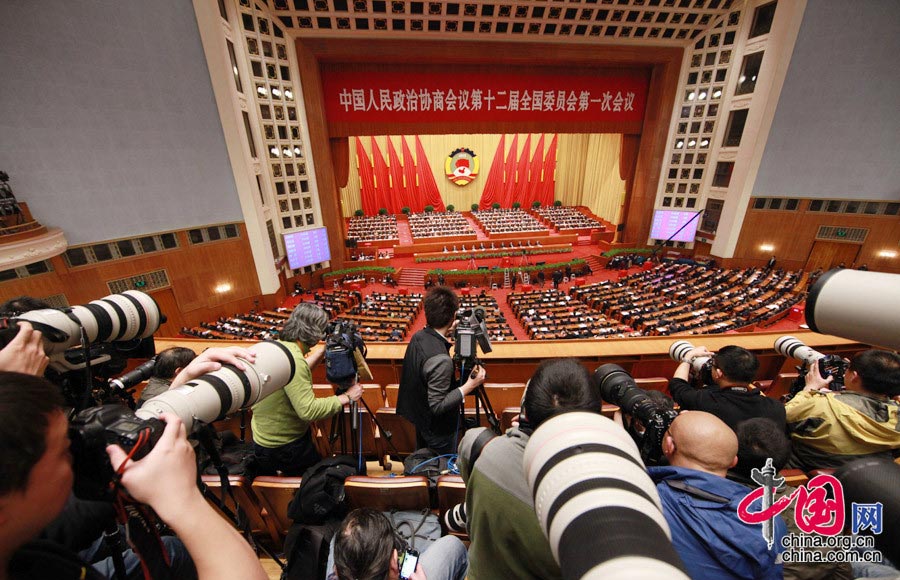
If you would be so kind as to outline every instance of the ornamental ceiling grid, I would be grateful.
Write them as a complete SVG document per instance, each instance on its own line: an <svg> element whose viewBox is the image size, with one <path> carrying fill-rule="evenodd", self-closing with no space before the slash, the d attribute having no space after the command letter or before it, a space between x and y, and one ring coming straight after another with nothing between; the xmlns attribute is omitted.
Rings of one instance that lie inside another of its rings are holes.
<svg viewBox="0 0 900 580"><path fill-rule="evenodd" d="M734 0L546 0L501 0L480 2L375 0L268 0L267 6L292 36L316 38L354 37L375 38L416 37L428 39L456 39L591 43L608 43L682 46L708 29L733 7Z"/></svg>

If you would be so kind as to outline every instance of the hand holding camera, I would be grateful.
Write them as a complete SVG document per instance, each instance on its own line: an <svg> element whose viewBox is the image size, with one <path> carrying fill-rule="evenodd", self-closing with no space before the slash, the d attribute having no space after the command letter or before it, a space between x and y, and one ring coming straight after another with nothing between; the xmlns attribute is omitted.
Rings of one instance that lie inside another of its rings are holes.
<svg viewBox="0 0 900 580"><path fill-rule="evenodd" d="M170 523L182 514L189 513L204 501L196 484L196 461L194 451L187 439L185 426L175 414L164 414L159 417L166 423L163 434L147 456L138 461L133 461L122 447L115 445L107 446L106 451L122 484L133 499L151 506L164 521Z"/></svg>
<svg viewBox="0 0 900 580"><path fill-rule="evenodd" d="M209 373L220 370L223 364L232 365L242 372L248 370L243 361L255 363L256 354L244 348L236 347L214 347L207 349L199 355L173 379L170 388L175 388L203 375Z"/></svg>
<svg viewBox="0 0 900 580"><path fill-rule="evenodd" d="M474 367L468 379L460 388L463 392L464 395L468 395L478 387L483 384L486 378L486 369L482 366L479 365Z"/></svg>
<svg viewBox="0 0 900 580"><path fill-rule="evenodd" d="M0 370L15 372L37 376L42 376L50 360L44 352L41 332L33 329L31 323L18 321L18 333L8 345L0 351Z"/></svg>
<svg viewBox="0 0 900 580"><path fill-rule="evenodd" d="M830 385L834 380L834 376L822 377L818 364L809 365L808 371L805 376L805 386L802 391L821 391L830 392Z"/></svg>

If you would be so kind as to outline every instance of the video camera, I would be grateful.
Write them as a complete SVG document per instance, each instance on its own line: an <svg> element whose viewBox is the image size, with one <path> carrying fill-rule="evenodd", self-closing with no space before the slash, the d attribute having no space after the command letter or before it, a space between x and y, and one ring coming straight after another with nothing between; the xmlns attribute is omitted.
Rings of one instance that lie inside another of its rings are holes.
<svg viewBox="0 0 900 580"><path fill-rule="evenodd" d="M800 360L803 364L797 368L798 376L794 382L787 397L788 400L805 388L805 377L811 365L817 364L820 375L824 378L833 377L832 382L828 386L831 391L841 391L845 390L844 375L849 365L844 359L837 355L826 355L807 346L797 338L790 336L782 336L775 341L774 346L775 350L783 356Z"/></svg>
<svg viewBox="0 0 900 580"><path fill-rule="evenodd" d="M688 363L691 365L691 376L701 385L708 385L713 384L712 370L713 366L713 361L712 356L701 356L690 358L686 355L694 348L694 345L687 341L681 340L673 343L669 349L669 355L674 361Z"/></svg>
<svg viewBox="0 0 900 580"><path fill-rule="evenodd" d="M485 309L478 307L468 309L461 309L457 314L457 324L454 335L454 359L466 362L466 367L471 369L480 363L477 357L477 350L479 346L484 354L493 351L487 331L485 320Z"/></svg>
<svg viewBox="0 0 900 580"><path fill-rule="evenodd" d="M337 320L328 324L326 328L325 345L325 355L326 379L337 386L337 391L339 395L352 386L359 370L359 359L364 360L367 353L367 348L355 324L349 321Z"/></svg>
<svg viewBox="0 0 900 580"><path fill-rule="evenodd" d="M604 401L619 406L622 412L640 421L644 428L643 432L639 431L633 422L626 428L639 447L642 459L647 464L652 465L659 464L663 457L662 442L666 431L677 416L675 411L664 407L649 397L645 391L637 386L633 378L620 365L606 364L596 369L593 376L594 383L599 386L601 396Z"/></svg>

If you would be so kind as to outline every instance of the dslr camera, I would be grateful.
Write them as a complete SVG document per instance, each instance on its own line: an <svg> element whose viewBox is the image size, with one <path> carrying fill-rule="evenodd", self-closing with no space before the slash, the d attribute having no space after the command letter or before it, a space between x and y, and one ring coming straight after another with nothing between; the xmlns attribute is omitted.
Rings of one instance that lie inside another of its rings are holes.
<svg viewBox="0 0 900 580"><path fill-rule="evenodd" d="M326 328L325 345L325 355L326 379L337 387L338 394L344 393L353 383L358 373L358 366L357 357L364 359L367 353L367 348L355 324L349 321L337 320L328 324Z"/></svg>
<svg viewBox="0 0 900 580"><path fill-rule="evenodd" d="M701 356L690 358L686 355L695 347L692 343L684 340L673 342L669 349L669 356L675 361L680 363L683 362L691 364L691 377L700 385L710 385L714 383L712 375L713 361L712 356Z"/></svg>
<svg viewBox="0 0 900 580"><path fill-rule="evenodd" d="M226 363L218 370L198 377L177 388L171 389L149 400L136 412L120 404L96 406L81 411L71 418L69 432L75 472L74 492L82 499L113 500L115 493L115 475L105 450L108 445L118 444L136 460L150 452L164 431L165 424L157 418L163 413L170 413L179 417L190 435L198 424L218 421L237 411L251 406L287 384L296 372L297 362L289 349L277 341L264 341L247 348L256 354L255 363L244 360L245 371Z"/></svg>
<svg viewBox="0 0 900 580"><path fill-rule="evenodd" d="M120 294L113 294L86 304L63 309L36 309L0 319L0 347L13 339L18 331L17 322L26 321L42 333L44 351L51 359L45 376L60 388L68 404L78 410L100 403L115 401L134 406L133 398L120 384L109 380L125 369L129 358L149 358L156 354L152 336L166 319L151 296L138 291L127 291Z"/></svg>
<svg viewBox="0 0 900 580"><path fill-rule="evenodd" d="M596 369L592 378L599 387L601 396L604 401L619 406L622 412L641 422L644 428L642 433L633 422L626 428L638 446L643 461L648 465L659 465L663 458L662 442L665 434L677 415L675 411L667 408L650 398L645 390L639 388L632 377L620 365L606 364Z"/></svg>
<svg viewBox="0 0 900 580"><path fill-rule="evenodd" d="M828 386L831 391L841 391L845 390L844 375L849 365L844 359L837 355L826 355L807 346L797 338L790 336L782 336L775 341L774 346L775 350L783 356L799 360L803 363L797 367L798 376L791 387L787 401L805 388L805 377L812 364L818 365L819 374L824 378L832 377L832 381Z"/></svg>

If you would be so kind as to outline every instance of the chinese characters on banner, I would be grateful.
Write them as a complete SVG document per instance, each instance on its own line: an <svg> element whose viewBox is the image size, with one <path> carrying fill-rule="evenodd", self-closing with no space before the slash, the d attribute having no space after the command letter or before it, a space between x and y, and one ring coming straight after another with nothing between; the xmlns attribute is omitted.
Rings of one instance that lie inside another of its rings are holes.
<svg viewBox="0 0 900 580"><path fill-rule="evenodd" d="M430 73L383 72L371 73L326 72L323 77L326 112L329 122L408 122L535 121L580 122L597 121L616 122L639 121L643 118L648 82L646 77L640 74L615 76L542 76L473 74L445 75Z"/></svg>

